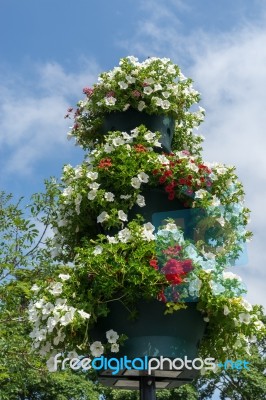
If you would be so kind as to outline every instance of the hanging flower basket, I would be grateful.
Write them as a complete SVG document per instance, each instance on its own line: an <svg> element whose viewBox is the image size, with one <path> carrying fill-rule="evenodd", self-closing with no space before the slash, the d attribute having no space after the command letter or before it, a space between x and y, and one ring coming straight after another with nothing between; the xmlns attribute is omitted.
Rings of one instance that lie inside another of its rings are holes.
<svg viewBox="0 0 266 400"><path fill-rule="evenodd" d="M130 314L121 302L116 301L110 304L110 311L107 317L99 319L93 333L94 338L104 340L106 331L113 329L119 332L123 332L128 338L118 354L118 357L126 356L131 359L144 356L153 357L159 357L184 358L185 354L191 360L197 356L199 345L204 333L206 323L203 320L202 315L196 308L196 303L188 303L186 309L181 309L176 313L164 315L165 306L162 302L155 300L148 302L144 300L137 304L138 317L134 320L129 319Z"/></svg>
<svg viewBox="0 0 266 400"><path fill-rule="evenodd" d="M104 122L102 128L102 133L106 134L111 131L124 131L130 134L130 132L140 125L145 125L146 128L153 132L160 131L160 136L159 141L162 146L159 150L167 153L171 153L171 145L174 133L175 125L175 120L171 117L166 115L152 114L148 114L131 108L123 112L111 112L104 116Z"/></svg>

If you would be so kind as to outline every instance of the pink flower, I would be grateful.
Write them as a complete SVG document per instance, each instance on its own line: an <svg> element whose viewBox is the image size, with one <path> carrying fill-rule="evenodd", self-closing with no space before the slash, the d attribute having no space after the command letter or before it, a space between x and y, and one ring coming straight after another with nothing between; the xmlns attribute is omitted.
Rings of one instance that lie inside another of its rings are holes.
<svg viewBox="0 0 266 400"><path fill-rule="evenodd" d="M138 90L133 90L132 93L133 96L138 98L139 96L140 98L141 94Z"/></svg>
<svg viewBox="0 0 266 400"><path fill-rule="evenodd" d="M113 91L111 91L107 93L106 96L107 97L115 97L115 92Z"/></svg>
<svg viewBox="0 0 266 400"><path fill-rule="evenodd" d="M84 88L83 91L83 93L87 95L89 98L93 93L94 89L90 88Z"/></svg>

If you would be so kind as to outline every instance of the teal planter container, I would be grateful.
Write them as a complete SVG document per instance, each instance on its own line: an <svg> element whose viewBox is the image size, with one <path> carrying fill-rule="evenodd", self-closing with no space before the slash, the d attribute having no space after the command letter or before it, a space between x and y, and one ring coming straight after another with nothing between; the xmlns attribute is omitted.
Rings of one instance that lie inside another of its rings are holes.
<svg viewBox="0 0 266 400"><path fill-rule="evenodd" d="M133 129L137 127L142 124L146 126L146 128L154 132L159 131L161 134L160 143L162 144L162 148L156 148L156 150L165 152L170 154L171 150L171 145L173 137L175 125L174 119L165 115L150 115L140 111L133 109L129 109L124 112L113 112L106 114L104 118L104 122L102 128L102 133L105 134L109 131L124 131L128 133Z"/></svg>
<svg viewBox="0 0 266 400"><path fill-rule="evenodd" d="M138 310L139 314L137 319L133 321L129 319L129 313L122 303L117 301L110 303L110 312L107 317L99 319L95 328L94 333L95 340L101 340L106 341L105 332L112 329L120 334L125 333L128 337L118 354L112 353L112 357L121 357L126 356L131 359L136 358L141 358L145 356L154 357L184 358L185 356L192 360L197 357L198 347L204 333L205 327L205 323L200 312L196 308L196 303L187 303L187 309L182 309L170 314L164 315L165 308L165 304L159 301L155 300L148 302L144 300L138 304Z"/></svg>

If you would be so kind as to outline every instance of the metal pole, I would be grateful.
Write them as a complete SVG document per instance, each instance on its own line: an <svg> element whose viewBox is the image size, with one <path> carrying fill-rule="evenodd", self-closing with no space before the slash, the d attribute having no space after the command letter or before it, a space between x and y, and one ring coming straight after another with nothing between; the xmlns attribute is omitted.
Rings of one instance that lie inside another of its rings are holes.
<svg viewBox="0 0 266 400"><path fill-rule="evenodd" d="M140 400L156 400L155 380L155 377L153 376L140 376Z"/></svg>

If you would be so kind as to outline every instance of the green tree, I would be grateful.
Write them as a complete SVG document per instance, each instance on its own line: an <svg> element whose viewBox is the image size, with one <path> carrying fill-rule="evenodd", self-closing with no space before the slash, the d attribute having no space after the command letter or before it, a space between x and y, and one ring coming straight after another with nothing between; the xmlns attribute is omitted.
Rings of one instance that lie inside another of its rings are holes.
<svg viewBox="0 0 266 400"><path fill-rule="evenodd" d="M197 386L199 393L199 399L211 399L214 392L218 389L220 393L220 399L223 400L229 399L234 400L266 399L266 379L265 375L266 355L266 341L265 338L253 343L250 348L250 354L246 358L248 369L244 368L241 370L229 367L222 370L219 374L215 373L209 376L199 378L197 382ZM266 322L266 318L264 315L264 323Z"/></svg>
<svg viewBox="0 0 266 400"><path fill-rule="evenodd" d="M54 200L56 194L51 183L47 188L45 195L37 194L33 199L33 203L25 208L22 198L18 202L14 202L12 196L0 192L0 361L0 400L7 400L74 400L85 399L98 400L99 394L96 387L83 374L79 375L69 371L53 374L49 373L44 362L32 352L29 336L30 328L27 317L27 307L31 293L31 288L35 278L50 279L59 267L52 262L49 251L49 240L45 242L44 238L49 226L49 219L52 212Z"/></svg>

